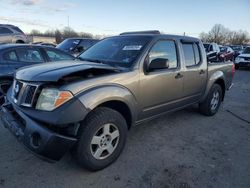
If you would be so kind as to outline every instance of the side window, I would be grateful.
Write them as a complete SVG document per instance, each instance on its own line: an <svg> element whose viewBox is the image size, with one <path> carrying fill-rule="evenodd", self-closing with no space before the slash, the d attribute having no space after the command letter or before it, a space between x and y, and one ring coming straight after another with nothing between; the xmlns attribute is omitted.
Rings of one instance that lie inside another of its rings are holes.
<svg viewBox="0 0 250 188"><path fill-rule="evenodd" d="M13 32L9 29L4 27L0 27L0 34L12 34Z"/></svg>
<svg viewBox="0 0 250 188"><path fill-rule="evenodd" d="M182 45L185 59L185 63L186 67L193 66L199 64L201 61L201 57L199 48L198 44L194 43L183 43Z"/></svg>
<svg viewBox="0 0 250 188"><path fill-rule="evenodd" d="M11 51L4 53L3 57L5 59L3 60L12 61L18 61L17 55L16 55L15 51Z"/></svg>
<svg viewBox="0 0 250 188"><path fill-rule="evenodd" d="M44 62L44 61L39 51L35 49L31 49L21 48L22 49L18 49L16 50L17 54L18 58L19 56L19 61L21 62L40 63Z"/></svg>
<svg viewBox="0 0 250 188"><path fill-rule="evenodd" d="M177 56L175 42L173 41L158 41L152 48L149 53L149 62L150 62L155 59L159 58L168 59L169 64L169 68L177 68Z"/></svg>
<svg viewBox="0 0 250 188"><path fill-rule="evenodd" d="M188 66L192 66L196 64L195 62L195 58L194 53L193 44L191 43L184 44L186 43L182 44L184 54L185 60L185 64L188 68Z"/></svg>
<svg viewBox="0 0 250 188"><path fill-rule="evenodd" d="M59 51L49 49L45 49L46 52L50 60L51 61L55 61L68 60L72 60L75 59L71 56L66 54Z"/></svg>

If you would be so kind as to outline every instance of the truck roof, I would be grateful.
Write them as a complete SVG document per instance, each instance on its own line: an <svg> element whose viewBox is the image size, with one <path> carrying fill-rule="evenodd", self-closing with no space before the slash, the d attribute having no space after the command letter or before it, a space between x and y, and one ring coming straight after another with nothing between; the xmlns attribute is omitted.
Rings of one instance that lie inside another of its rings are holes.
<svg viewBox="0 0 250 188"><path fill-rule="evenodd" d="M146 36L159 37L174 38L182 40L193 41L199 41L199 39L197 38L188 36L180 35L164 34L160 33L160 31L156 30L150 30L148 31L139 31L125 32L120 34L119 36Z"/></svg>

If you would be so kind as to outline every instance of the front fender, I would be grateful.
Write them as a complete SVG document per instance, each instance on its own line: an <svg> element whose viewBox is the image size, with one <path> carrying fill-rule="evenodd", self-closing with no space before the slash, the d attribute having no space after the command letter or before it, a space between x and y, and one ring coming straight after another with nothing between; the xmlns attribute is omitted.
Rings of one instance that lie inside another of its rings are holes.
<svg viewBox="0 0 250 188"><path fill-rule="evenodd" d="M86 108L90 111L94 109L98 106L106 102L113 101L117 101L122 102L126 104L130 110L132 117L132 121L136 120L138 112L138 107L137 102L135 97L130 90L120 85L103 85L105 86L100 86L92 88L81 93L77 95L76 96Z"/></svg>
<svg viewBox="0 0 250 188"><path fill-rule="evenodd" d="M208 94L210 90L213 85L218 79L222 79L224 82L225 84L225 77L223 72L221 71L217 71L213 73L208 79L206 89L204 94L201 100L201 102L204 101Z"/></svg>

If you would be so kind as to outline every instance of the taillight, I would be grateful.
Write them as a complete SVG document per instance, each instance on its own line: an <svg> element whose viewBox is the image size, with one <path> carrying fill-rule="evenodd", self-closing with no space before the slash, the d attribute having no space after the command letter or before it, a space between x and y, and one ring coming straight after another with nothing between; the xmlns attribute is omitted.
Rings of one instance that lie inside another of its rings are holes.
<svg viewBox="0 0 250 188"><path fill-rule="evenodd" d="M232 69L232 74L234 77L235 73L235 64L233 62Z"/></svg>

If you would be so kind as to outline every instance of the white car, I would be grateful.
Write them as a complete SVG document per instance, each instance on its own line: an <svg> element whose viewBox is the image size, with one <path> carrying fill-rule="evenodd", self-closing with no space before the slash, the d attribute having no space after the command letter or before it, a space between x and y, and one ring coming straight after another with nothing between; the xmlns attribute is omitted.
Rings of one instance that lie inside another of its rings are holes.
<svg viewBox="0 0 250 188"><path fill-rule="evenodd" d="M7 24L0 24L0 43L27 43L28 41L27 37L21 29L16 26Z"/></svg>
<svg viewBox="0 0 250 188"><path fill-rule="evenodd" d="M235 68L238 69L241 67L250 67L250 46L246 47L240 55L236 57L235 62Z"/></svg>

